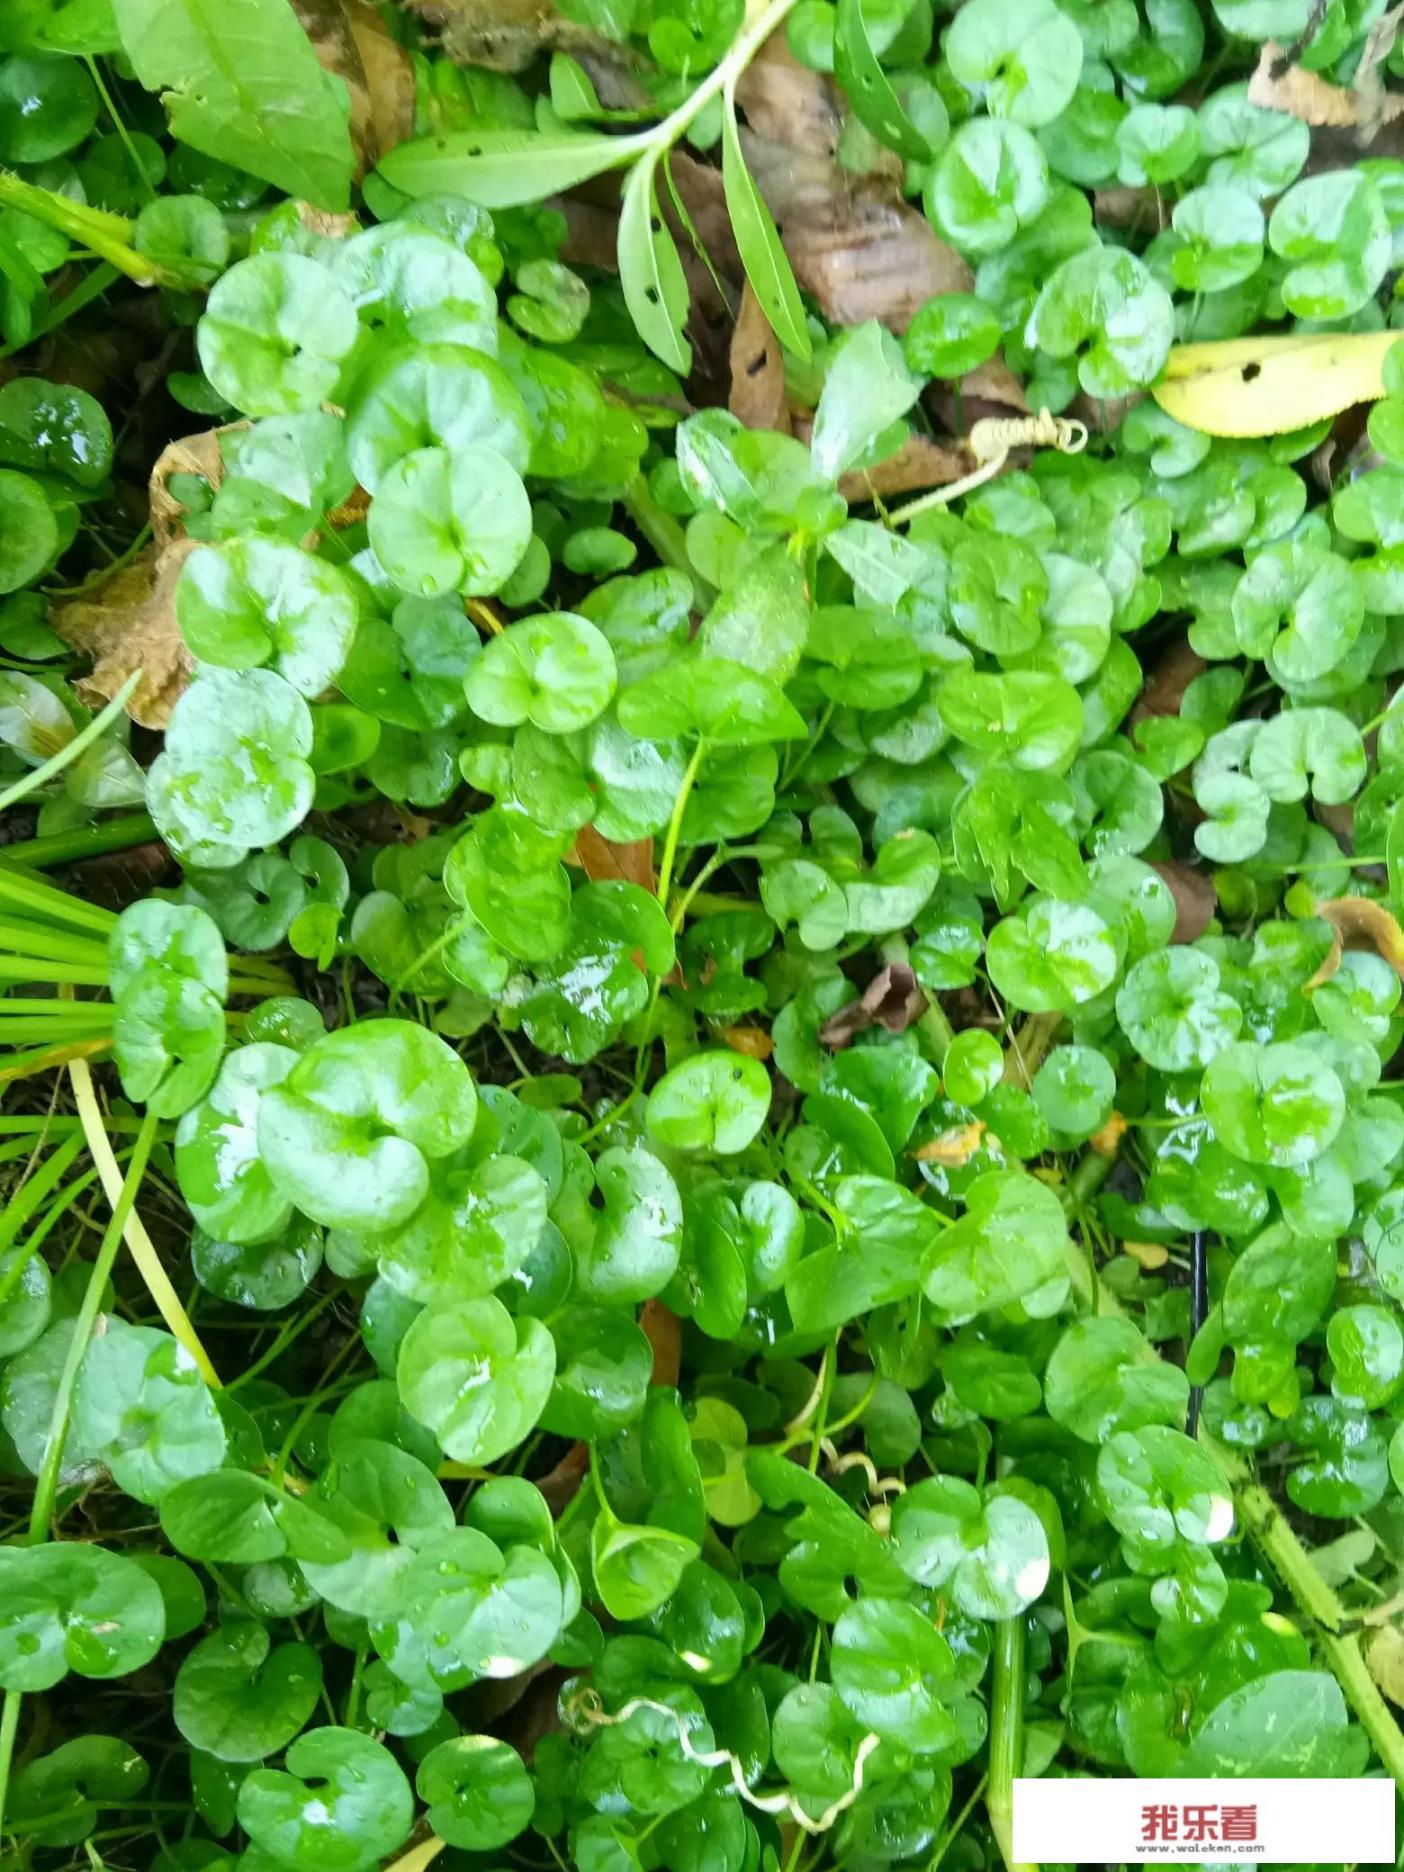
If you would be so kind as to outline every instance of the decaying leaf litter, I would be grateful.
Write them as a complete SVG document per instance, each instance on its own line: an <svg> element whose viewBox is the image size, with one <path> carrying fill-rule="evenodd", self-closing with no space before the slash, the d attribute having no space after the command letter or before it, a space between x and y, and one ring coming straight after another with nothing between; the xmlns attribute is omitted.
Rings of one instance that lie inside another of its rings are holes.
<svg viewBox="0 0 1404 1872"><path fill-rule="evenodd" d="M364 0L20 0L0 23L0 1126L8 1206L0 1223L0 1833L25 1868L477 1864L681 1872L1014 1866L1017 1775L1404 1775L1398 1707L1404 1465L1404 1115L1400 1114L1404 393L1393 333L1404 214L1398 9L1378 0L853 0L372 3Z"/></svg>

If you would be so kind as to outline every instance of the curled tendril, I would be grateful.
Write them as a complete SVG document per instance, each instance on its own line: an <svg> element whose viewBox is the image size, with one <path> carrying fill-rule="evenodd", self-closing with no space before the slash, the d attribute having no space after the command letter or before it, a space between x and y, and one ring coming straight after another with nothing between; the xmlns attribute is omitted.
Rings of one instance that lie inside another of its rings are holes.
<svg viewBox="0 0 1404 1872"><path fill-rule="evenodd" d="M598 1691L585 1686L565 1700L563 1715L579 1731L622 1724L640 1710L648 1710L668 1718L676 1728L680 1748L686 1759L707 1769L726 1767L736 1793L744 1802L769 1815L787 1815L800 1830L812 1835L826 1832L855 1803L863 1787L866 1762L881 1738L871 1731L862 1738L855 1752L851 1787L814 1818L805 1811L796 1795L786 1788L766 1794L751 1790L745 1779L742 1761L728 1749L700 1750L693 1746L683 1715L668 1705L643 1695L629 1699L613 1714L606 1711Z"/></svg>
<svg viewBox="0 0 1404 1872"><path fill-rule="evenodd" d="M932 490L887 516L887 525L897 527L935 506L948 504L987 482L1000 472L1013 448L1051 448L1066 454L1080 453L1086 446L1090 435L1085 424L1076 419L1054 416L1046 407L1033 415L1008 418L985 418L973 424L966 445L978 464L972 473L952 483Z"/></svg>
<svg viewBox="0 0 1404 1872"><path fill-rule="evenodd" d="M982 467L1002 460L1013 448L1024 447L1052 448L1062 453L1075 454L1085 449L1089 438L1086 425L1079 420L1054 416L1045 407L1035 415L1007 418L987 418L976 422L969 433L969 447Z"/></svg>
<svg viewBox="0 0 1404 1872"><path fill-rule="evenodd" d="M834 1474L842 1474L855 1468L863 1470L870 1495L881 1497L905 1494L907 1485L898 1477L881 1478L869 1455L859 1450L840 1456L831 1438L822 1438L820 1448Z"/></svg>

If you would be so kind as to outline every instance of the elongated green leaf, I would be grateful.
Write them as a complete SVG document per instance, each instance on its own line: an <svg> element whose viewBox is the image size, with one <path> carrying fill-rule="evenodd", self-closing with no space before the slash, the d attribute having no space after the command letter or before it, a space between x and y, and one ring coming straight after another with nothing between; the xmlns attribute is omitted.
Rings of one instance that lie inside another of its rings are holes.
<svg viewBox="0 0 1404 1872"><path fill-rule="evenodd" d="M163 93L173 136L201 152L234 165L325 210L347 209L354 163L346 94L323 70L288 0L113 0L123 46L143 86Z"/></svg>
<svg viewBox="0 0 1404 1872"><path fill-rule="evenodd" d="M834 71L859 120L884 144L913 161L929 161L934 152L902 106L870 43L861 0L839 0L834 48Z"/></svg>
<svg viewBox="0 0 1404 1872"><path fill-rule="evenodd" d="M691 368L691 353L684 334L690 307L689 291L676 245L658 210L654 190L656 158L647 158L639 163L626 182L618 230L618 254L620 278L628 308L641 338L662 361L683 375Z"/></svg>
<svg viewBox="0 0 1404 1872"><path fill-rule="evenodd" d="M802 359L810 358L811 345L798 287L773 219L746 165L739 141L733 98L727 96L723 113L723 176L725 197L739 252L753 290L780 343Z"/></svg>
<svg viewBox="0 0 1404 1872"><path fill-rule="evenodd" d="M467 132L414 140L389 151L382 161L379 171L393 186L412 196L459 194L489 209L529 204L629 162L640 150L638 138L564 133L547 135L512 129Z"/></svg>

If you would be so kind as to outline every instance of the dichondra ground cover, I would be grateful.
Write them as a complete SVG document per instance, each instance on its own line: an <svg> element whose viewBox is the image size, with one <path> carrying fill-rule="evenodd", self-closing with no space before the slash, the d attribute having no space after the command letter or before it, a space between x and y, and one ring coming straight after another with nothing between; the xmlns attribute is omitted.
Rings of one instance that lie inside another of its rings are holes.
<svg viewBox="0 0 1404 1872"><path fill-rule="evenodd" d="M1015 1776L1404 1776L1404 926L1404 354L1391 344L1404 233L1400 18L1380 0L572 0L530 9L510 0L10 0L0 36L0 1837L24 1872L417 1872L435 1858L464 1872L1011 1872Z"/></svg>

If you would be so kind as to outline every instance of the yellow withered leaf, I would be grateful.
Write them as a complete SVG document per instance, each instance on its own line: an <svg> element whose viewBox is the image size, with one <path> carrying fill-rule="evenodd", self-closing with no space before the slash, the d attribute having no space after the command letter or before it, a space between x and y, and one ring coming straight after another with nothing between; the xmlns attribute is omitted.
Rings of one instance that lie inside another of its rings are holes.
<svg viewBox="0 0 1404 1872"><path fill-rule="evenodd" d="M1161 409L1191 429L1221 437L1249 437L1292 432L1384 394L1382 369L1385 356L1401 335L1388 331L1362 334L1304 334L1172 347L1163 378L1151 391Z"/></svg>
<svg viewBox="0 0 1404 1872"><path fill-rule="evenodd" d="M1346 946L1373 949L1404 981L1404 933L1398 921L1383 903L1358 897L1345 897L1317 902L1316 915L1331 925L1332 947L1319 967L1303 986L1308 993L1332 978L1338 970Z"/></svg>

